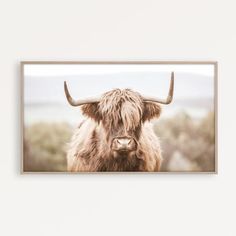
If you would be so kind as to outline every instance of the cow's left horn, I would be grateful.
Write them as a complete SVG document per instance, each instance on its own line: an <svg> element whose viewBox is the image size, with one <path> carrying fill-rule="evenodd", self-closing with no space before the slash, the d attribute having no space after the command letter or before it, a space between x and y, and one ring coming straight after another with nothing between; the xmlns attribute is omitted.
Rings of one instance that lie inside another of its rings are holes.
<svg viewBox="0 0 236 236"><path fill-rule="evenodd" d="M68 90L68 88L65 80L64 82L64 89L67 100L68 101L70 105L74 106L78 106L91 103L96 103L100 101L100 99L96 97L85 99L77 100L75 101L71 96Z"/></svg>
<svg viewBox="0 0 236 236"><path fill-rule="evenodd" d="M143 96L143 100L146 102L152 101L150 102L155 102L163 104L170 104L172 102L174 89L174 72L172 72L171 75L171 79L170 84L169 91L168 95L166 99L161 99L153 97L151 97Z"/></svg>

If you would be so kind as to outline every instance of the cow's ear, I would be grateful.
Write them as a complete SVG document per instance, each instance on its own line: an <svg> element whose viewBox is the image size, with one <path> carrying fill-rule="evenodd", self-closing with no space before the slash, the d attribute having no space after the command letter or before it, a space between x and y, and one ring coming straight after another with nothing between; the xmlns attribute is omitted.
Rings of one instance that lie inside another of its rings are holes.
<svg viewBox="0 0 236 236"><path fill-rule="evenodd" d="M144 121L142 122L148 121L154 118L158 118L160 116L161 112L161 107L158 103L150 102L144 102L144 107L142 120Z"/></svg>
<svg viewBox="0 0 236 236"><path fill-rule="evenodd" d="M98 105L98 103L89 103L91 104L86 104L81 107L82 111L82 113L90 118L91 118L98 122L101 120L101 116L99 112Z"/></svg>

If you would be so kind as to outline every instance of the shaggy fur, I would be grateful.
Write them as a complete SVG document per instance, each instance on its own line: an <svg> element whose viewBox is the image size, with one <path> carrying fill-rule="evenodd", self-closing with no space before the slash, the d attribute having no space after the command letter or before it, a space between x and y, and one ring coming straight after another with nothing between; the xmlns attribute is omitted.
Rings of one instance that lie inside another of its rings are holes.
<svg viewBox="0 0 236 236"><path fill-rule="evenodd" d="M149 102L144 102L140 94L128 89L123 90L115 89L104 94L99 103L88 104L82 106L82 111L88 118L79 125L74 134L71 140L67 154L68 167L68 171L83 171L87 172L94 171L159 171L162 159L161 154L161 150L158 139L154 133L149 120L155 118L159 117L161 110L160 104ZM124 136L129 136L133 138L137 144L137 150L122 154L115 153L111 148L112 140L116 137L121 137Z"/></svg>

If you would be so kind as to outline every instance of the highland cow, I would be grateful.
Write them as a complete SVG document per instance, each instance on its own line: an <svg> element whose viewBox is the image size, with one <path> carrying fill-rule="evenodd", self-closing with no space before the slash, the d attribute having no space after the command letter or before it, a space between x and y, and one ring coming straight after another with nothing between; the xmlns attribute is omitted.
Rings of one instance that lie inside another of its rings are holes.
<svg viewBox="0 0 236 236"><path fill-rule="evenodd" d="M172 101L174 88L174 74L172 71L168 97L165 100L156 98L143 96L136 92L129 89L115 89L104 94L99 98L93 98L82 100L73 100L69 93L66 82L64 82L64 89L68 102L73 106L81 106L83 114L88 118L82 122L75 131L68 148L67 155L67 159L68 171L83 172L116 171L150 171L148 172L160 171L162 159L161 149L159 139L155 134L149 121L154 118L158 118L161 112L161 108L159 104L168 104Z"/></svg>

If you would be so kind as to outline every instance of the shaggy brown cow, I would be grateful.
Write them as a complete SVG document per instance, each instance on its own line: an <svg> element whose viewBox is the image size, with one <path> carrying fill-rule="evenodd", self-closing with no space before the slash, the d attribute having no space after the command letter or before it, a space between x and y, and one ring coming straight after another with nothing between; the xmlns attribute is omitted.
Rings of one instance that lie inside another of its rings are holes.
<svg viewBox="0 0 236 236"><path fill-rule="evenodd" d="M115 89L106 93L100 98L94 98L75 101L70 95L65 81L64 84L65 93L68 101L72 106L78 106L82 105L82 111L88 118L79 125L75 132L69 145L67 155L68 171L83 171L87 172L108 171L159 171L162 159L160 146L158 138L154 133L149 121L160 116L161 110L159 103L164 104L168 104L172 101L174 85L174 73L172 72L169 94L166 100L141 96L140 94L129 89Z"/></svg>

